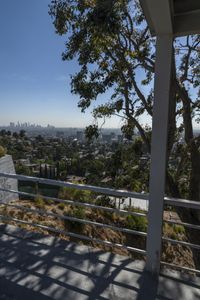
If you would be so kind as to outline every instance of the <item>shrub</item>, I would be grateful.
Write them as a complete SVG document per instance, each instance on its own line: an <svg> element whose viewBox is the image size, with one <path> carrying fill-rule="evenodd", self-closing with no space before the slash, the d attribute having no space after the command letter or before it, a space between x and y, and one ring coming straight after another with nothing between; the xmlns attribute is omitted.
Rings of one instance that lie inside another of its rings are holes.
<svg viewBox="0 0 200 300"><path fill-rule="evenodd" d="M133 230L141 231L145 232L147 229L147 221L145 217L136 216L130 215L129 214L126 218L126 227Z"/></svg>
<svg viewBox="0 0 200 300"><path fill-rule="evenodd" d="M65 228L66 228L73 231L73 230L78 232L82 232L85 227L85 224L74 221L68 220L64 220L64 222ZM72 212L64 213L65 216L69 216L74 217L80 219L85 219L86 215L85 210L83 207L75 207L70 211Z"/></svg>
<svg viewBox="0 0 200 300"><path fill-rule="evenodd" d="M51 205L55 204L54 203L54 202L55 201L49 199L45 200L46 204Z"/></svg>
<svg viewBox="0 0 200 300"><path fill-rule="evenodd" d="M6 152L5 147L4 149L1 145L0 147L0 158L4 156L5 156Z"/></svg>
<svg viewBox="0 0 200 300"><path fill-rule="evenodd" d="M73 197L72 200L79 201L83 201L84 203L85 199L85 195L86 197L85 192L85 191L75 189L73 193Z"/></svg>
<svg viewBox="0 0 200 300"><path fill-rule="evenodd" d="M83 196L83 192L79 190L74 189L76 188L71 188L63 187L65 188L61 188L59 192L59 198L63 199L76 200L81 200L79 199Z"/></svg>
<svg viewBox="0 0 200 300"><path fill-rule="evenodd" d="M58 197L62 199L66 199L73 200L73 194L75 190L76 189L71 188L67 188L63 187L65 188L61 188L59 191Z"/></svg>
<svg viewBox="0 0 200 300"><path fill-rule="evenodd" d="M172 225L165 223L164 222L163 230L164 236L166 236L172 239L178 240L182 240L182 235L186 234L185 233L185 230L183 226L181 225Z"/></svg>
<svg viewBox="0 0 200 300"><path fill-rule="evenodd" d="M108 207L112 207L110 208L114 207L114 204L112 204L109 196L98 196L95 202L96 205L101 206Z"/></svg>
<svg viewBox="0 0 200 300"><path fill-rule="evenodd" d="M176 234L182 234L180 235L185 234L185 230L184 226L180 225L174 225L174 230Z"/></svg>
<svg viewBox="0 0 200 300"><path fill-rule="evenodd" d="M61 188L59 192L59 198L64 199L65 199L83 202L91 202L93 200L94 196L90 191L79 190L75 188L69 188L63 187L65 188Z"/></svg>
<svg viewBox="0 0 200 300"><path fill-rule="evenodd" d="M37 208L44 209L45 207L45 202L41 196L37 196L35 199L35 205Z"/></svg>
<svg viewBox="0 0 200 300"><path fill-rule="evenodd" d="M64 210L65 208L65 203L62 203L62 202L57 205L57 206L60 210Z"/></svg>

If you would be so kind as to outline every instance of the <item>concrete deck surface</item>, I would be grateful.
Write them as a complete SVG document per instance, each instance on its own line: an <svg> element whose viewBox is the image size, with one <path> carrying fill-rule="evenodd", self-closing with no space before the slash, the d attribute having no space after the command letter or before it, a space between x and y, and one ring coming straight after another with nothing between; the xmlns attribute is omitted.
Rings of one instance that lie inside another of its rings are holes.
<svg viewBox="0 0 200 300"><path fill-rule="evenodd" d="M157 280L143 270L145 264L141 261L134 261L126 257L117 255L97 249L68 242L56 238L28 232L13 226L7 225L0 225L0 299L9 300L30 300L35 299L40 300L54 299L65 300L80 300L84 299L92 300L96 299L103 300L127 300L131 299L144 300L150 300L159 299L168 300L172 299L177 300L193 300L200 299L200 282L199 278L191 278L174 271L165 271L165 275L160 275L159 280Z"/></svg>

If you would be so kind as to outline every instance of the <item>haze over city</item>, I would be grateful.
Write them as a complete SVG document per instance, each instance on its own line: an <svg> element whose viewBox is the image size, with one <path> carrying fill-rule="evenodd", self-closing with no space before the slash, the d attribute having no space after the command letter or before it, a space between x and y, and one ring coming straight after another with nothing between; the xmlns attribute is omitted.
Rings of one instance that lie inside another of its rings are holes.
<svg viewBox="0 0 200 300"><path fill-rule="evenodd" d="M18 1L0 1L0 32L1 36L0 75L1 122L1 125L9 125L10 122L23 122L38 123L43 126L50 124L57 127L84 127L93 121L89 110L84 115L77 106L79 98L71 94L70 79L70 75L78 70L78 66L76 62L62 62L61 55L64 50L66 37L57 36L50 17L48 13L48 8L49 0L40 0L30 1L24 0ZM117 128L121 126L121 121L117 118L113 118L104 124L107 127ZM108 95L100 97L98 103L105 102ZM147 120L144 117L144 124Z"/></svg>
<svg viewBox="0 0 200 300"><path fill-rule="evenodd" d="M107 102L110 93L103 94L94 105L83 114L77 106L80 97L71 94L70 76L80 69L76 61L68 62L63 62L61 58L63 52L65 48L66 36L62 37L55 34L55 29L52 23L52 20L48 13L49 0L37 0L33 1L21 0L20 2L8 0L10 1L1 1L0 6L0 32L1 36L0 75L1 126L8 126L10 122L33 123L37 123L44 127L50 124L56 127L84 127L92 123L92 118L91 111L94 106L101 103ZM109 128L120 128L123 122L117 117L113 117L106 121L104 126ZM151 125L151 121L145 114L141 118L143 124ZM194 124L195 129L199 129L199 124ZM145 86L143 91L145 94Z"/></svg>

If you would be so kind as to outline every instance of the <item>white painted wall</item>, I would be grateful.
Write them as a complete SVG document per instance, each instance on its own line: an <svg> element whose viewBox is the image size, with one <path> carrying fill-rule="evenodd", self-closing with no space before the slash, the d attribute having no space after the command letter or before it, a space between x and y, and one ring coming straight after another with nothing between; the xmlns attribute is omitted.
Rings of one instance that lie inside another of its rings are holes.
<svg viewBox="0 0 200 300"><path fill-rule="evenodd" d="M5 157L0 158L0 172L11 174L16 174L14 165L13 161L12 156L8 155L3 156ZM15 179L0 177L0 188L6 189L10 189L18 191L18 181ZM0 203L6 203L10 201L11 200L15 200L19 199L18 195L12 193L1 191L0 192Z"/></svg>

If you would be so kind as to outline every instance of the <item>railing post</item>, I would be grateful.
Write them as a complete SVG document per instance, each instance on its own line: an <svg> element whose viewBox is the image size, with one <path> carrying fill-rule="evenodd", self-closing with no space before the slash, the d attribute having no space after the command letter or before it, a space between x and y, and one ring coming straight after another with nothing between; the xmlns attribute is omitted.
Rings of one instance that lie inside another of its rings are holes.
<svg viewBox="0 0 200 300"><path fill-rule="evenodd" d="M173 49L173 37L170 35L157 36L156 55L155 80L154 89L153 121L152 132L151 155L150 182L149 208L148 217L147 244L147 254L146 269L155 275L159 274L160 266L161 248L164 199L165 189L166 165L167 144L168 130L168 123L169 101L170 96L171 74Z"/></svg>

